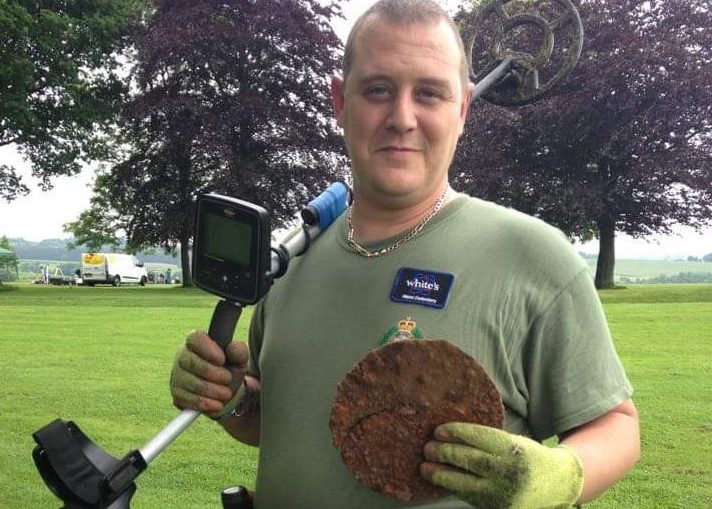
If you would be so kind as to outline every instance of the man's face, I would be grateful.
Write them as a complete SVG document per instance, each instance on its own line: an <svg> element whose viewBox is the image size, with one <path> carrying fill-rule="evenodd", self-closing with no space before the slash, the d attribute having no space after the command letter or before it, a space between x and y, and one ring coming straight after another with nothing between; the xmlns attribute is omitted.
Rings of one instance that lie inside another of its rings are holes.
<svg viewBox="0 0 712 509"><path fill-rule="evenodd" d="M337 77L332 81L332 96L338 125L342 127L351 160L355 187L360 196L376 203L391 202L394 207L418 203L437 195L445 182L459 136L462 132L471 95L471 85L460 83L460 55L454 33L445 23L397 25L376 18L368 21L355 42L353 64L345 83Z"/></svg>

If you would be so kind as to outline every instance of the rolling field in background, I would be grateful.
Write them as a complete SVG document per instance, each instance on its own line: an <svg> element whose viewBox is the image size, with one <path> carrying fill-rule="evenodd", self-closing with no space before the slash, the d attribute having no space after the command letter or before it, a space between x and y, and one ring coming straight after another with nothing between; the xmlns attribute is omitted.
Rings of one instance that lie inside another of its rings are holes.
<svg viewBox="0 0 712 509"><path fill-rule="evenodd" d="M92 440L119 458L132 449L139 448L177 414L170 401L168 378L173 356L189 330L207 327L217 299L201 291L169 286L125 287L58 287L39 285L0 286L0 388L0 509L54 509L60 505L40 479L31 460L32 433L57 417L75 421ZM642 508L710 509L712 500L712 285L633 285L625 289L600 292L619 353L633 383L642 426L643 458L633 472L600 500L585 507L595 509ZM238 483L253 486L257 458L256 449L233 442L214 422L202 417L155 460L139 479L133 509L218 508L221 488ZM237 338L246 338L249 309L238 326Z"/></svg>
<svg viewBox="0 0 712 509"><path fill-rule="evenodd" d="M629 283L644 282L656 278L676 276L680 274L690 274L707 275L708 282L712 282L712 263L708 262L701 262L678 260L638 260L616 259L614 279L625 284ZM592 273L595 273L596 267L596 259L586 258Z"/></svg>

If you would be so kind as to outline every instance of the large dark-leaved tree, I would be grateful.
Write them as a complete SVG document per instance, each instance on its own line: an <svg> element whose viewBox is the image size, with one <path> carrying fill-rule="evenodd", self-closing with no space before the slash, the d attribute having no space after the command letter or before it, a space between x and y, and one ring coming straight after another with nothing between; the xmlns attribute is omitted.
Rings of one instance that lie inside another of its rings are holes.
<svg viewBox="0 0 712 509"><path fill-rule="evenodd" d="M79 241L104 242L117 232L124 232L129 249L160 245L171 251L180 246L184 285L190 284L188 256L192 232L193 202L198 193L213 192L233 196L266 206L278 226L291 217L297 206L320 190L344 168L343 146L331 122L328 79L338 69L340 42L330 26L331 19L341 13L337 4L314 0L174 0L157 2L155 14L138 42L134 73L136 93L121 115L127 157L98 177L92 206L70 228Z"/></svg>
<svg viewBox="0 0 712 509"><path fill-rule="evenodd" d="M596 237L601 241L595 281L598 288L613 287L616 231L639 237L655 233L669 233L674 223L701 227L712 220L712 0L669 1L582 0L579 5L585 32L583 52L577 67L551 98L516 109L505 109L483 103L476 103L455 164L454 177L459 188L542 217L570 235L584 240Z"/></svg>
<svg viewBox="0 0 712 509"><path fill-rule="evenodd" d="M0 46L0 146L13 145L31 163L33 175L40 178L43 189L51 186L52 177L59 175L74 175L80 171L82 162L105 156L105 146L102 142L106 129L117 114L125 88L120 72L123 52L130 47L131 28L142 19L146 6L142 0L57 1L51 0L7 0L0 3L0 31L2 39ZM29 190L12 165L0 164L0 198L11 200Z"/></svg>

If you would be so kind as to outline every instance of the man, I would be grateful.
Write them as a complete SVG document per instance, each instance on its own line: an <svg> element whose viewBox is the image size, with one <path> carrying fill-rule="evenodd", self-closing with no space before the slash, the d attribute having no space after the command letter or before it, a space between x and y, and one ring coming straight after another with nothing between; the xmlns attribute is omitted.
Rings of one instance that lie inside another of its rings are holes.
<svg viewBox="0 0 712 509"><path fill-rule="evenodd" d="M245 407L241 388L248 355L244 344L234 342L225 354L201 332L193 333L177 358L172 377L173 402L181 408L196 408L214 416L235 438L261 447L255 497L257 508L380 508L403 507L452 508L510 508L567 507L594 499L625 474L637 460L639 452L638 420L629 385L616 354L587 268L557 231L533 218L453 192L448 186L448 171L467 113L472 92L463 46L452 20L435 4L427 0L381 0L359 19L347 40L343 78L333 78L332 93L337 123L342 127L352 164L354 203L347 213L316 241L306 256L297 259L256 309L250 331L250 357L245 386L252 391L260 390L261 410ZM425 337L445 337L479 361L493 378L506 404L505 431L459 423L441 425L423 451L422 476L455 494L440 500L407 504L362 487L345 466L331 443L328 425L330 409L338 382L354 363L389 337L386 332L405 318ZM402 289L408 278L425 278L438 284L440 292L415 303ZM538 441L557 435L563 445L549 448Z"/></svg>

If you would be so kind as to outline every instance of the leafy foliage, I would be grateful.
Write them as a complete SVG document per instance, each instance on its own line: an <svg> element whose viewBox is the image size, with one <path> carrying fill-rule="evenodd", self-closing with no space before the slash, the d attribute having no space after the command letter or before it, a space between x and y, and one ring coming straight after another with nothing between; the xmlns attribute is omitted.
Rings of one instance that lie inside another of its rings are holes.
<svg viewBox="0 0 712 509"><path fill-rule="evenodd" d="M290 218L295 208L344 168L343 146L331 123L328 78L337 70L340 44L329 23L340 11L336 4L312 0L269 0L193 1L179 0L158 2L156 12L137 44L137 62L133 75L138 92L124 110L121 122L129 149L126 157L97 180L95 197L89 210L69 227L80 241L86 241L90 232L124 231L131 246L163 245L167 250L182 246L183 274L189 274L186 258L192 232L193 200L200 193L217 192L265 205L279 224Z"/></svg>
<svg viewBox="0 0 712 509"><path fill-rule="evenodd" d="M12 278L17 276L18 270L18 257L10 241L5 235L0 238L0 286L3 280L11 280Z"/></svg>
<svg viewBox="0 0 712 509"><path fill-rule="evenodd" d="M613 285L614 235L616 231L635 236L669 232L674 223L700 227L712 221L712 32L712 2L708 0L675 1L665 0L581 0L580 10L586 35L581 61L553 98L509 111L482 103L476 104L454 165L456 185L463 190L538 215L572 236L587 240L597 235L602 242L596 281L599 288Z"/></svg>
<svg viewBox="0 0 712 509"><path fill-rule="evenodd" d="M0 146L15 144L32 165L33 175L41 178L44 189L51 187L51 177L59 175L73 175L79 172L82 161L104 156L103 131L117 112L125 87L119 73L122 52L128 47L132 26L139 21L146 7L141 0L72 0L59 2L50 0L9 0L0 3L0 31L3 35L3 43L0 47ZM29 191L14 168L3 164L0 168L0 197L10 200Z"/></svg>

